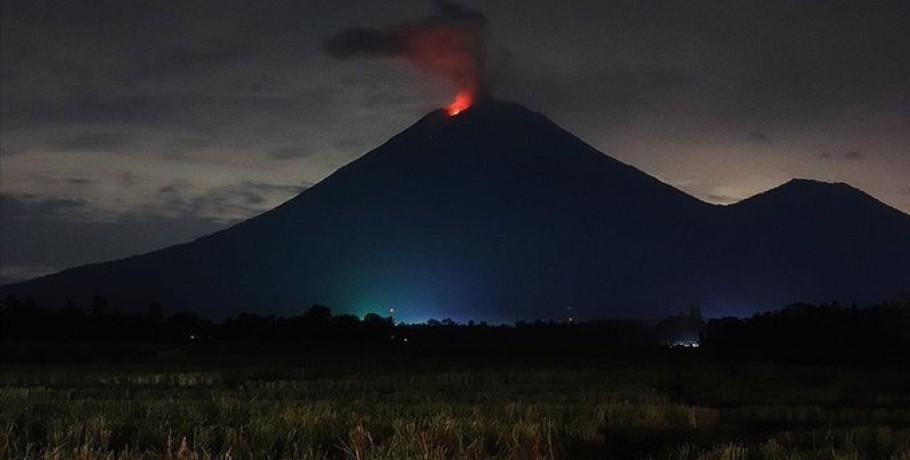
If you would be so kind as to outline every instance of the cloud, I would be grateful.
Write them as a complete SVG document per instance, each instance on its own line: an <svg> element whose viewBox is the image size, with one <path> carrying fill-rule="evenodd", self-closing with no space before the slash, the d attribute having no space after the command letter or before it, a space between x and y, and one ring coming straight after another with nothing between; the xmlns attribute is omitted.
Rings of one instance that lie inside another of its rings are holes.
<svg viewBox="0 0 910 460"><path fill-rule="evenodd" d="M202 190L188 181L176 181L157 190L155 202L143 206L140 215L187 216L210 219L217 222L234 222L249 218L274 207L304 190L306 185L273 184L253 181L246 181Z"/></svg>
<svg viewBox="0 0 910 460"><path fill-rule="evenodd" d="M120 214L116 220L100 221L89 219L72 219L71 211L87 207L78 200L52 199L5 194L0 194L0 216L3 220L0 235L0 284L18 281L58 271L68 267L120 258L147 252L174 244L188 241L224 228L224 224L210 219L187 216L168 217L157 215L132 216Z"/></svg>
<svg viewBox="0 0 910 460"><path fill-rule="evenodd" d="M208 223L250 217L294 195L295 190L264 190L243 182L299 187L299 180L314 182L397 133L449 96L433 79L409 81L409 70L368 59L356 64L326 56L323 40L353 23L373 27L401 22L403 9L365 0L332 3L271 0L225 4L218 0L170 3L140 0L133 2L3 2L0 20L1 191L17 196L56 219L45 228L97 225L172 219ZM612 155L671 180L688 174L700 178L745 171L745 166L704 167L704 152L729 148L714 141L721 138L742 142L745 134L759 126L781 152L816 143L812 133L824 133L826 145L869 145L851 129L893 145L907 145L892 125L903 126L910 113L905 1L839 3L837 8L819 8L820 2L709 2L697 8L683 2L645 8L636 0L561 2L483 2L484 11L496 26L488 38L509 47L513 71L496 92L545 114ZM907 155L850 155L834 152L825 167L834 175L853 174L850 179L907 210L905 195L873 187L902 182L887 175L865 179L853 171L860 160L888 172L907 170ZM793 173L791 165L760 160L749 175ZM64 237L32 228L27 233L36 241L61 241ZM187 185L172 191L173 209L157 191L183 179ZM485 75L490 76L490 48L486 46ZM46 244L59 252L68 251L66 244ZM53 258L52 252L31 244L32 249ZM5 211L2 235L11 232ZM719 200L736 194L713 191ZM129 231L150 238L139 226ZM104 230L108 240L121 234ZM169 234L164 223L154 230Z"/></svg>
<svg viewBox="0 0 910 460"><path fill-rule="evenodd" d="M73 220L80 218L90 209L90 205L83 199L60 197L51 197L29 194L18 194L0 193L0 215L5 220L10 213L15 214L20 218L29 219L44 218L48 217Z"/></svg>
<svg viewBox="0 0 910 460"><path fill-rule="evenodd" d="M189 137L189 136L175 138L173 142L175 146L183 150L194 150L216 146L219 144L215 139L198 136Z"/></svg>
<svg viewBox="0 0 910 460"><path fill-rule="evenodd" d="M486 92L485 69L486 31L489 21L482 13L448 1L438 1L436 14L420 19L382 28L353 28L344 30L323 42L323 48L328 55L338 58L367 57L404 58L420 69L455 83L460 91L467 92L473 97Z"/></svg>
<svg viewBox="0 0 910 460"><path fill-rule="evenodd" d="M867 156L863 153L855 150L853 150L840 153L824 152L818 155L818 158L824 160L835 160L856 161L864 159Z"/></svg>
<svg viewBox="0 0 910 460"><path fill-rule="evenodd" d="M663 63L627 68L611 63L592 63L583 64L573 68L540 68L531 73L517 75L502 90L508 97L529 102L532 107L542 109L547 113L565 113L567 118L578 124L594 124L599 130L605 121L613 123L622 123L643 115L664 109L678 97L689 93L697 82L697 77L684 68L674 67Z"/></svg>
<svg viewBox="0 0 910 460"><path fill-rule="evenodd" d="M261 191L265 193L298 194L314 184L300 182L302 183L296 185L286 184L277 184L253 181L244 181L241 185L250 189Z"/></svg>
<svg viewBox="0 0 910 460"><path fill-rule="evenodd" d="M281 147L273 149L268 152L268 157L279 160L291 160L310 157L314 154L307 146L288 146L286 147Z"/></svg>
<svg viewBox="0 0 910 460"><path fill-rule="evenodd" d="M121 150L132 141L133 136L121 133L105 132L107 133L94 133L60 136L50 139L47 143L50 148L62 151L85 151L108 152L116 152Z"/></svg>
<svg viewBox="0 0 910 460"><path fill-rule="evenodd" d="M763 144L769 144L773 143L772 139L768 135L762 131L753 131L746 137L746 141L750 143Z"/></svg>
<svg viewBox="0 0 910 460"><path fill-rule="evenodd" d="M4 157L9 156L20 154L24 152L24 150L18 148L11 145L0 144L0 157Z"/></svg>

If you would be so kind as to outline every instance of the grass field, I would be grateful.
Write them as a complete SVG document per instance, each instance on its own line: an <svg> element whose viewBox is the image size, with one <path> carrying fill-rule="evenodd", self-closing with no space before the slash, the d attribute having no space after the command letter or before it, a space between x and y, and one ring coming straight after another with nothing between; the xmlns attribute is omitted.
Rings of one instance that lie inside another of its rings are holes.
<svg viewBox="0 0 910 460"><path fill-rule="evenodd" d="M3 364L0 380L0 458L151 459L259 458L316 459L791 459L873 459L910 460L910 371L896 367L850 368L761 364L716 364L689 354L670 354L645 360L551 357L478 359L349 353L332 356L243 356L170 354L127 362L16 366Z"/></svg>

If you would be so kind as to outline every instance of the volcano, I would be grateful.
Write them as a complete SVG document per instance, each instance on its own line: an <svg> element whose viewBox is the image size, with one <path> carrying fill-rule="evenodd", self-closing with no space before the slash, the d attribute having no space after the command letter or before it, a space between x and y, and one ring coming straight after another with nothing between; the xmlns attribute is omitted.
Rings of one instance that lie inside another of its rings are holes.
<svg viewBox="0 0 910 460"><path fill-rule="evenodd" d="M69 269L53 275L3 287L1 293L32 297L48 307L104 294L114 308L141 310L156 300L172 311L191 310L216 318L241 312L296 314L317 303L348 313L384 312L394 306L397 318L415 321L432 317L497 321L564 318L567 306L579 318L658 317L698 304L708 315L747 314L800 301L876 302L910 286L910 217L847 185L797 180L728 207L705 203L600 152L538 114L512 103L485 99L452 117L444 108L428 114L411 127L275 209L217 233L186 243L127 259Z"/></svg>

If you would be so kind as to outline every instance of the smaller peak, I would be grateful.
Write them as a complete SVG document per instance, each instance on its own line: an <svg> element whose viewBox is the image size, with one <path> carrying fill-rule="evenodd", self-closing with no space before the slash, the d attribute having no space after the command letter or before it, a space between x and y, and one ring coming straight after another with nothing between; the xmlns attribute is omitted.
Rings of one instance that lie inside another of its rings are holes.
<svg viewBox="0 0 910 460"><path fill-rule="evenodd" d="M849 205L857 205L872 202L881 203L864 192L848 184L841 182L828 182L811 179L795 178L779 186L753 196L737 204L739 208L752 206L767 205L780 206L785 204L789 206L795 206L801 209L824 207L841 207Z"/></svg>
<svg viewBox="0 0 910 460"><path fill-rule="evenodd" d="M794 178L783 184L779 187L807 187L811 186L828 187L832 186L841 187L851 187L847 184L842 182L829 182L812 179L802 178Z"/></svg>
<svg viewBox="0 0 910 460"><path fill-rule="evenodd" d="M815 184L823 184L827 182L825 182L813 179L803 178L793 178L788 181L781 186L801 186Z"/></svg>
<svg viewBox="0 0 910 460"><path fill-rule="evenodd" d="M829 182L812 179L800 178L795 178L769 191L789 192L808 193L818 192L823 193L853 193L857 192L862 193L860 190L846 183L840 182Z"/></svg>

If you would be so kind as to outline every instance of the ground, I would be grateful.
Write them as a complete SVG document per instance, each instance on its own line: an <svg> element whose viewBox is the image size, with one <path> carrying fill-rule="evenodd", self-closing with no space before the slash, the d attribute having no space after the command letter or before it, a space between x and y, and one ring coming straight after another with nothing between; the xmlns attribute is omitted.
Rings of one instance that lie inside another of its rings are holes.
<svg viewBox="0 0 910 460"><path fill-rule="evenodd" d="M836 366L788 365L709 360L693 350L674 350L633 357L538 355L453 356L362 351L328 353L246 353L173 349L149 357L55 364L3 364L0 385L0 429L5 437L0 449L2 458L169 459L214 458L362 459L784 459L910 459L910 372L898 366Z"/></svg>

